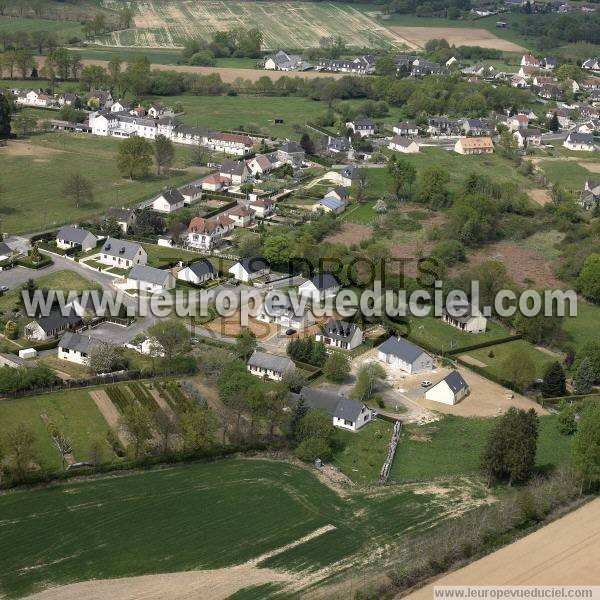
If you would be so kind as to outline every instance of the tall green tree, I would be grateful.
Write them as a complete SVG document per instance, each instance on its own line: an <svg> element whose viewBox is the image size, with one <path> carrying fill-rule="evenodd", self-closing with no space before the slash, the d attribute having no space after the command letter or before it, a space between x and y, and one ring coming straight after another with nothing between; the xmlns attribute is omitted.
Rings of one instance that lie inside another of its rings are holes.
<svg viewBox="0 0 600 600"><path fill-rule="evenodd" d="M586 394L591 393L595 378L593 368L590 359L586 357L579 363L573 383L575 394Z"/></svg>
<svg viewBox="0 0 600 600"><path fill-rule="evenodd" d="M164 173L169 171L172 166L175 156L175 150L173 142L165 136L161 134L156 136L153 145L154 157L157 169L157 173L159 176Z"/></svg>
<svg viewBox="0 0 600 600"><path fill-rule="evenodd" d="M585 260L581 271L577 281L578 290L588 299L596 303L600 303L600 254L596 253L591 253Z"/></svg>
<svg viewBox="0 0 600 600"><path fill-rule="evenodd" d="M574 465L578 472L582 480L582 486L589 487L596 486L600 481L600 403L596 402L587 405L581 416L573 442L572 448Z"/></svg>
<svg viewBox="0 0 600 600"><path fill-rule="evenodd" d="M527 481L532 475L534 470L538 435L539 420L534 410L525 411L511 407L503 416L498 418L488 437L486 445L481 460L481 466L490 483L496 481L507 481L509 485Z"/></svg>
<svg viewBox="0 0 600 600"><path fill-rule="evenodd" d="M78 173L72 173L74 174L68 175L63 186L63 196L72 202L76 208L80 208L83 205L92 201L93 199L93 187L91 181L86 178L82 175Z"/></svg>
<svg viewBox="0 0 600 600"><path fill-rule="evenodd" d="M564 396L566 393L566 377L563 369L561 365L558 361L556 361L549 365L545 372L542 383L541 391L543 396L547 398L552 397Z"/></svg>
<svg viewBox="0 0 600 600"><path fill-rule="evenodd" d="M138 178L143 178L147 175L152 164L152 146L149 141L141 137L135 136L121 142L118 149L117 164L119 171L123 176L127 176L132 180Z"/></svg>
<svg viewBox="0 0 600 600"><path fill-rule="evenodd" d="M12 109L11 104L8 99L4 94L0 93L0 139L7 139L11 137L11 117Z"/></svg>

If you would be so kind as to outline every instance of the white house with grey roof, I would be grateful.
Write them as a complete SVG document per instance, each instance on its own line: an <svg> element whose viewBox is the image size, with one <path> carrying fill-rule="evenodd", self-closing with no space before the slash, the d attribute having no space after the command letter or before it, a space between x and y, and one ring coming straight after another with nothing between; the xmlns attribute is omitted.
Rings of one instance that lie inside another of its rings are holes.
<svg viewBox="0 0 600 600"><path fill-rule="evenodd" d="M374 419L375 413L364 404L344 397L334 392L304 386L300 392L299 397L307 408L315 410L322 410L329 414L332 418L332 424L336 427L352 431L357 431Z"/></svg>
<svg viewBox="0 0 600 600"><path fill-rule="evenodd" d="M165 271L152 267L144 265L135 265L128 275L126 285L128 289L135 289L141 291L152 293L161 293L173 289L176 285L176 280L173 274L169 271Z"/></svg>
<svg viewBox="0 0 600 600"><path fill-rule="evenodd" d="M454 370L441 380L428 389L425 393L425 399L449 405L453 405L459 402L470 393L470 388L458 371Z"/></svg>
<svg viewBox="0 0 600 600"><path fill-rule="evenodd" d="M276 355L258 350L255 350L247 363L247 368L250 373L256 376L277 381L281 381L286 373L292 371L295 367L293 361L286 357Z"/></svg>
<svg viewBox="0 0 600 600"><path fill-rule="evenodd" d="M338 293L341 288L340 283L334 275L328 272L319 272L310 279L306 281L299 286L298 293L300 297L307 297L313 299L313 301L318 301L326 298L333 297Z"/></svg>
<svg viewBox="0 0 600 600"><path fill-rule="evenodd" d="M327 347L345 350L352 350L362 344L363 340L363 332L356 324L336 319L330 319L320 332L315 337L317 341L322 341Z"/></svg>
<svg viewBox="0 0 600 600"><path fill-rule="evenodd" d="M248 282L258 278L267 274L270 272L270 266L268 261L262 257L258 256L242 258L232 266L228 271L228 272L232 274L237 281Z"/></svg>
<svg viewBox="0 0 600 600"><path fill-rule="evenodd" d="M105 265L126 269L138 265L145 265L147 262L147 253L140 244L109 237L103 245L97 258L98 262Z"/></svg>
<svg viewBox="0 0 600 600"><path fill-rule="evenodd" d="M183 281L194 284L199 285L216 278L217 274L213 265L208 259L203 259L181 269L177 274L177 279Z"/></svg>
<svg viewBox="0 0 600 600"><path fill-rule="evenodd" d="M435 363L432 356L431 356L421 348L401 337L392 336L378 347L378 359L393 368L397 368L410 374L432 371Z"/></svg>
<svg viewBox="0 0 600 600"><path fill-rule="evenodd" d="M351 129L354 134L358 134L362 137L368 137L374 135L376 131L376 126L375 122L370 119L357 119L352 121L346 122L346 128Z"/></svg>
<svg viewBox="0 0 600 600"><path fill-rule="evenodd" d="M185 198L178 189L170 189L163 192L155 198L152 204L153 210L163 213L171 213L184 207L185 205Z"/></svg>
<svg viewBox="0 0 600 600"><path fill-rule="evenodd" d="M483 316L478 308L469 303L454 303L451 311L444 309L442 318L445 322L462 331L470 333L485 333L487 324L487 318Z"/></svg>
<svg viewBox="0 0 600 600"><path fill-rule="evenodd" d="M569 150L578 151L592 152L596 150L593 134L571 132L563 143L563 146Z"/></svg>
<svg viewBox="0 0 600 600"><path fill-rule="evenodd" d="M89 364L89 358L92 351L100 342L96 339L89 336L83 335L73 332L66 332L58 343L58 355L59 360L64 360L78 364L85 365Z"/></svg>
<svg viewBox="0 0 600 600"><path fill-rule="evenodd" d="M79 249L85 252L94 248L98 240L96 236L87 230L77 227L64 227L59 230L56 239L57 247L64 250L75 248Z"/></svg>
<svg viewBox="0 0 600 600"><path fill-rule="evenodd" d="M299 331L314 323L314 316L307 306L302 302L293 303L287 294L281 292L273 291L267 293L263 302L259 308L256 315L257 320L267 323L273 323L284 329L292 328Z"/></svg>
<svg viewBox="0 0 600 600"><path fill-rule="evenodd" d="M308 69L312 66L299 55L289 54L282 50L280 50L272 55L266 56L264 63L264 68L268 70L295 71L303 71Z"/></svg>

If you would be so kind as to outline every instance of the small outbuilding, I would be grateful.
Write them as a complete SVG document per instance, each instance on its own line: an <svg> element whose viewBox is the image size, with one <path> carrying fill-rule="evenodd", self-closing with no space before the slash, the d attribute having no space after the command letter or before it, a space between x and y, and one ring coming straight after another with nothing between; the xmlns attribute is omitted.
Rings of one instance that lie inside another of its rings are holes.
<svg viewBox="0 0 600 600"><path fill-rule="evenodd" d="M458 371L454 370L443 379L428 389L425 393L425 399L449 405L456 404L469 394L470 388Z"/></svg>

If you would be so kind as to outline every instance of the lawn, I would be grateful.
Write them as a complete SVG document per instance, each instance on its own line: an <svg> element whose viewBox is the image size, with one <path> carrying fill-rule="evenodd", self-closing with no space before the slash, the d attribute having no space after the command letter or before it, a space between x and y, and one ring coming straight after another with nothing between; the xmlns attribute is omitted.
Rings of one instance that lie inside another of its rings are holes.
<svg viewBox="0 0 600 600"><path fill-rule="evenodd" d="M50 133L35 136L26 141L10 142L8 147L0 150L3 187L12 193L0 196L0 215L4 232L15 234L52 228L103 213L106 208L114 206L130 206L152 197L167 185L178 186L198 178L198 170L176 171L168 178L159 178L152 174L143 180L132 181L119 175L116 159L119 140L76 134ZM63 189L66 179L73 174L83 174L93 185L94 197L92 201L77 207L63 196ZM182 166L189 149L178 148L178 162Z"/></svg>
<svg viewBox="0 0 600 600"><path fill-rule="evenodd" d="M500 325L488 319L487 326L487 332L480 334L471 334L460 330L445 323L440 319L429 316L420 318L412 316L407 318L409 325L408 338L416 344L423 344L441 353L446 353L451 350L509 336L509 331Z"/></svg>
<svg viewBox="0 0 600 600"><path fill-rule="evenodd" d="M60 19L54 20L0 16L0 32L9 31L13 33L19 31L43 31L56 33L60 37L65 40L75 37L80 37L82 32L81 24L75 21L62 20Z"/></svg>
<svg viewBox="0 0 600 600"><path fill-rule="evenodd" d="M563 329L569 336L569 343L573 344L576 348L580 348L585 344L589 342L596 342L598 339L598 333L600 330L600 307L589 303L579 297L577 304L577 317L565 317L563 320Z"/></svg>
<svg viewBox="0 0 600 600"><path fill-rule="evenodd" d="M579 193L583 188L586 179L593 179L593 173L573 161L564 161L550 160L546 161L542 160L538 166L544 173L552 183L559 183L564 189ZM589 153L579 153L582 159L589 158Z"/></svg>
<svg viewBox="0 0 600 600"><path fill-rule="evenodd" d="M393 426L390 422L377 419L356 433L336 428L334 440L335 451L333 463L336 467L355 482L367 484L377 482L381 468L386 457L392 432Z"/></svg>
<svg viewBox="0 0 600 600"><path fill-rule="evenodd" d="M148 255L148 264L156 268L165 268L170 265L175 261L182 261L184 262L191 261L195 262L207 258L220 272L224 272L233 265L233 261L219 257L205 257L201 254L179 248L171 248L150 244L142 244Z"/></svg>
<svg viewBox="0 0 600 600"><path fill-rule="evenodd" d="M443 477L476 474L479 468L481 454L485 446L487 436L494 423L494 419L465 418L453 416L445 416L440 421L423 426L411 425L406 426L398 446L390 477L390 482L421 481ZM557 416L541 416L536 464L541 468L550 468L569 462L571 438L560 434L557 427Z"/></svg>
<svg viewBox="0 0 600 600"><path fill-rule="evenodd" d="M532 361L535 368L535 378L539 378L543 377L545 370L550 363L554 361L553 357L536 349L533 345L523 339L513 341L493 346L492 348L485 348L469 351L468 355L487 365L483 370L484 374L488 372L492 375L510 381L511 377L506 368L506 361L512 356L515 351L525 351ZM490 357L489 353L493 350L494 357Z"/></svg>
<svg viewBox="0 0 600 600"><path fill-rule="evenodd" d="M61 458L47 430L47 424L52 421L72 444L75 459L79 461L88 461L92 440L105 440L109 427L90 396L88 390L76 390L67 392L61 392L17 399L3 400L0 404L0 421L3 425L3 431L24 422L33 432L35 436L36 462L44 468L61 470ZM105 443L106 458L110 456L110 447Z"/></svg>

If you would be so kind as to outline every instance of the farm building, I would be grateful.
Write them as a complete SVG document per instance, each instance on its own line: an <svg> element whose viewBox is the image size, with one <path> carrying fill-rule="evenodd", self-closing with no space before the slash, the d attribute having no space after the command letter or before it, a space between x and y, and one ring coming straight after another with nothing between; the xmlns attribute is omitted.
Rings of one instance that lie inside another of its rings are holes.
<svg viewBox="0 0 600 600"><path fill-rule="evenodd" d="M443 379L428 389L425 393L425 399L449 405L453 405L459 402L468 395L470 390L468 385L458 371L454 370Z"/></svg>
<svg viewBox="0 0 600 600"><path fill-rule="evenodd" d="M431 371L433 368L433 358L421 348L401 337L392 336L378 347L378 356L379 360L389 365L393 368L397 368L410 374Z"/></svg>
<svg viewBox="0 0 600 600"><path fill-rule="evenodd" d="M277 381L281 381L286 373L294 369L296 365L288 358L257 350L255 350L247 363L247 368L250 373L257 376Z"/></svg>
<svg viewBox="0 0 600 600"><path fill-rule="evenodd" d="M357 431L374 419L374 412L362 403L341 396L334 392L304 386L300 392L299 397L309 409L325 410L332 418L332 424L336 427L352 431Z"/></svg>
<svg viewBox="0 0 600 600"><path fill-rule="evenodd" d="M494 146L491 137L464 137L457 141L454 147L455 152L465 155L490 154L494 153Z"/></svg>

